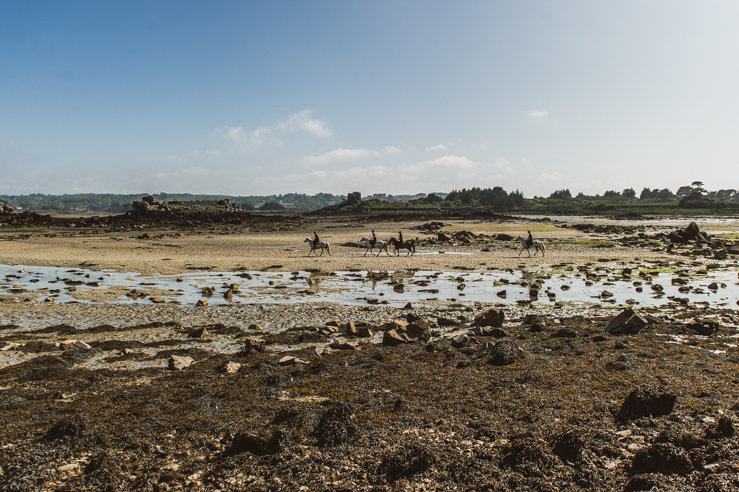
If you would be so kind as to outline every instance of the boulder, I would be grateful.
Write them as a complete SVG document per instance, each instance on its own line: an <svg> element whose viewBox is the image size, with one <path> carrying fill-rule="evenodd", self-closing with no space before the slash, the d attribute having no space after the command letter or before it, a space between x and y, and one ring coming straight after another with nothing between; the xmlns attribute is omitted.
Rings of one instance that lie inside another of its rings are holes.
<svg viewBox="0 0 739 492"><path fill-rule="evenodd" d="M514 239L513 236L503 233L499 233L496 237L497 240L502 241L510 241Z"/></svg>
<svg viewBox="0 0 739 492"><path fill-rule="evenodd" d="M394 346L406 343L410 341L407 336L398 332L397 330L393 329L391 330L385 331L382 342L383 346Z"/></svg>
<svg viewBox="0 0 739 492"><path fill-rule="evenodd" d="M690 222L688 226L682 231L682 236L688 239L697 239L702 238L698 225L694 222Z"/></svg>
<svg viewBox="0 0 739 492"><path fill-rule="evenodd" d="M194 362L193 357L185 356L171 355L168 364L169 369L174 370L183 370L187 368Z"/></svg>
<svg viewBox="0 0 739 492"><path fill-rule="evenodd" d="M686 326L701 335L708 336L715 334L719 329L719 324L717 320L713 319L696 319L686 325Z"/></svg>
<svg viewBox="0 0 739 492"><path fill-rule="evenodd" d="M357 328L357 335L355 336L366 338L371 338L373 335L373 333L369 326L365 325Z"/></svg>
<svg viewBox="0 0 739 492"><path fill-rule="evenodd" d="M612 334L620 335L623 334L636 334L648 324L647 320L640 316L632 308L627 308L609 322L609 323L606 327L606 331Z"/></svg>
<svg viewBox="0 0 739 492"><path fill-rule="evenodd" d="M470 338L466 335L462 334L456 336L451 339L451 343L452 347L459 348L465 347L468 343Z"/></svg>
<svg viewBox="0 0 739 492"><path fill-rule="evenodd" d="M345 333L347 337L354 337L358 336L358 331L353 321L350 321L346 323L345 328Z"/></svg>
<svg viewBox="0 0 739 492"><path fill-rule="evenodd" d="M431 335L428 323L421 319L415 322L410 324L406 327L404 331L410 338L414 339L414 341L419 340L428 341Z"/></svg>
<svg viewBox="0 0 739 492"><path fill-rule="evenodd" d="M478 315L473 322L473 326L487 327L491 326L496 327L502 327L505 316L504 310L499 309L490 309Z"/></svg>

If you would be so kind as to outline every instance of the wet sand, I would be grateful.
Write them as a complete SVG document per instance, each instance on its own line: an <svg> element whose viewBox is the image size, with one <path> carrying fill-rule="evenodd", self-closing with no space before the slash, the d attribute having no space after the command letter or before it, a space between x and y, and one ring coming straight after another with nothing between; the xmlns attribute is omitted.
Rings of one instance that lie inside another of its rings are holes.
<svg viewBox="0 0 739 492"><path fill-rule="evenodd" d="M419 247L416 255L409 256L403 251L399 257L382 254L378 257L364 256L365 249L357 246L360 238L374 227L379 239L397 236L397 230L403 229L406 238L428 239L437 236L410 229L422 222L397 224L366 224L360 228L331 223L315 225L322 239L330 243L333 255L309 256L309 247L303 240L312 235L313 228L282 233L209 233L177 235L166 231L150 231L156 239L137 239L142 233L101 233L59 237L43 237L35 235L28 239L0 242L0 264L16 265L78 267L82 265L125 272L139 272L143 274L177 274L200 270L232 271L237 269L258 270L267 268L284 271L319 269L326 271L371 270L407 270L412 269L450 271L457 267L476 270L517 268L521 266L547 267L563 263L578 265L606 259L617 263L636 259L667 259L668 255L650 250L618 247L597 248L575 244L592 236L573 229L558 229L551 225L533 224L483 224L455 223L441 230L451 232L466 229L478 234L494 234L505 233L516 237L531 229L537 239L544 239L548 250L543 258L541 254L528 258L526 251L519 256L520 248L517 242L492 240L468 245L439 244ZM469 253L459 255L445 253Z"/></svg>

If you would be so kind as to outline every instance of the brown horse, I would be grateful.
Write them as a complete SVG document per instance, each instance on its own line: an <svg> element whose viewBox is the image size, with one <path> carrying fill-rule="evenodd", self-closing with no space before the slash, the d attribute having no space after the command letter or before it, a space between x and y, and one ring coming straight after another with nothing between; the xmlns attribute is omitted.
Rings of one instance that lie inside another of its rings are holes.
<svg viewBox="0 0 739 492"><path fill-rule="evenodd" d="M408 249L408 255L415 252L415 247L412 241L409 240L402 243L398 240L394 238L390 238L389 242L394 246L396 255L399 255L399 250L404 249Z"/></svg>

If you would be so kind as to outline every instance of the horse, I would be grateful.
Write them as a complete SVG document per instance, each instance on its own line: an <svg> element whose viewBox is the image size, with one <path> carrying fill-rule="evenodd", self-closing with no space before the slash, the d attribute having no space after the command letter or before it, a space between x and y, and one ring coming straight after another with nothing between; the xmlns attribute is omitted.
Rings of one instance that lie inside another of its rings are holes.
<svg viewBox="0 0 739 492"><path fill-rule="evenodd" d="M316 246L312 238L306 237L304 241L305 242L309 243L310 247L310 252L309 250L308 257L311 253L315 253L316 248L321 250L321 257L325 248L328 252L331 257L331 252L329 243L324 241L319 242ZM320 256L317 253L316 256Z"/></svg>
<svg viewBox="0 0 739 492"><path fill-rule="evenodd" d="M534 240L532 245L528 245L526 238L522 237L523 236L518 236L517 240L521 242L522 248L519 253L519 257L524 250L526 250L530 258L531 256L529 247L535 247L535 252L534 257L541 250L543 257L545 253L544 241Z"/></svg>
<svg viewBox="0 0 739 492"><path fill-rule="evenodd" d="M399 250L404 249L408 249L408 255L415 252L415 247L412 241L409 240L402 243L397 239L393 238L390 238L389 242L395 247L395 251L396 255L399 255Z"/></svg>
<svg viewBox="0 0 739 492"><path fill-rule="evenodd" d="M367 252L371 252L373 248L378 248L379 250L378 254L374 256L379 256L384 249L389 256L387 244L386 242L379 240L375 241L374 247L371 243L371 239L364 236L359 241L364 244L367 249L364 256L366 256Z"/></svg>

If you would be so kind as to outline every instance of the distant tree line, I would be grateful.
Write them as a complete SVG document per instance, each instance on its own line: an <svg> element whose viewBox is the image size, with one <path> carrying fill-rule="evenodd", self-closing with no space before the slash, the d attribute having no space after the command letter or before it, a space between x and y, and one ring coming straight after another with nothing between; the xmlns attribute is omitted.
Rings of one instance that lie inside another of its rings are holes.
<svg viewBox="0 0 739 492"><path fill-rule="evenodd" d="M667 188L661 189L656 188L653 190L647 187L643 188L637 200L653 201L679 201L684 204L690 202L703 202L707 204L718 201L729 202L739 202L739 191L732 189L722 189L718 191L708 191L703 188L703 182L695 181L691 185L682 186L674 193ZM606 191L601 195L590 196L580 192L575 199L589 199L636 200L636 191L632 188L627 188L620 192L613 190ZM560 189L551 193L548 198L553 199L571 199L572 195L569 189Z"/></svg>
<svg viewBox="0 0 739 492"><path fill-rule="evenodd" d="M510 193L506 192L502 187L497 186L492 188L479 188L475 187L468 189L454 190L447 195L443 200L450 204L467 206L472 205L477 205L501 210L506 209L512 209L522 206L525 200L523 193L518 190Z"/></svg>
<svg viewBox="0 0 739 492"><path fill-rule="evenodd" d="M396 195L380 193L362 197L361 192L353 192L346 195L336 195L325 193L310 195L293 193L276 195L248 196L160 193L152 194L159 201L186 205L211 206L225 199L246 209L277 210L291 209L315 210L327 207L363 207L372 208L396 206L412 206L449 208L468 207L480 207L503 211L527 207L523 193L518 190L509 193L500 186L489 188L474 187L469 189L453 190L449 193L437 192L428 194L420 193L413 195ZM682 186L674 193L668 189L651 188L645 187L638 196L634 188L627 188L621 191L609 190L600 195L589 196L581 192L574 197L569 189L565 188L556 190L549 195L548 199L581 201L656 202L678 202L681 208L724 208L729 203L739 203L739 193L736 189L706 190L701 181L694 181L690 185ZM78 194L48 195L39 193L26 195L0 195L0 201L20 210L59 211L83 211L107 213L123 213L130 209L133 201L141 199L147 193L131 194Z"/></svg>

